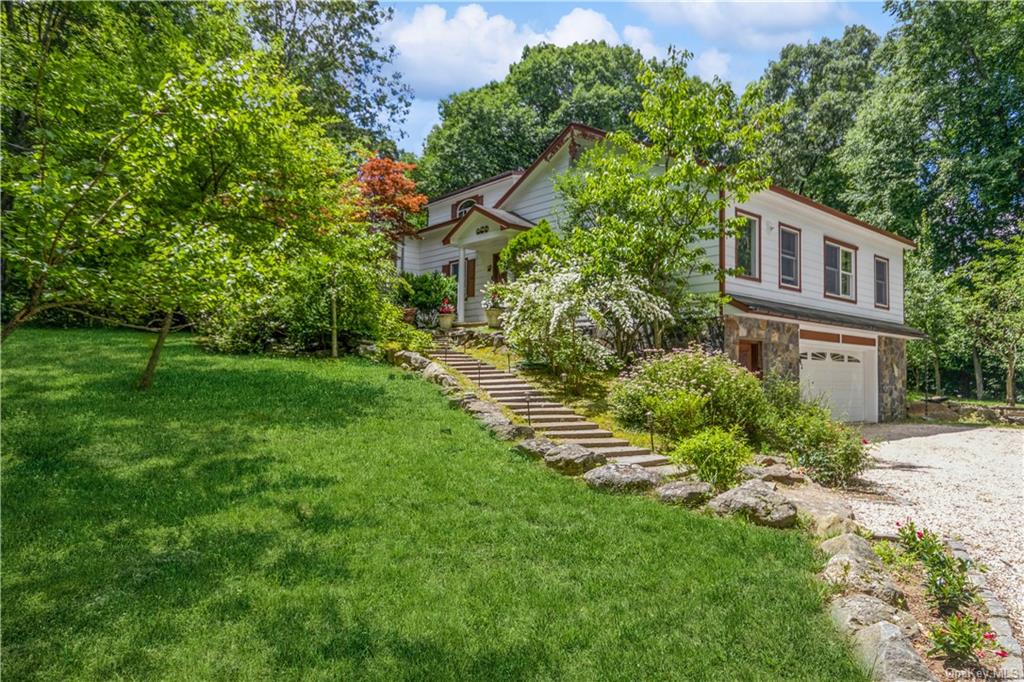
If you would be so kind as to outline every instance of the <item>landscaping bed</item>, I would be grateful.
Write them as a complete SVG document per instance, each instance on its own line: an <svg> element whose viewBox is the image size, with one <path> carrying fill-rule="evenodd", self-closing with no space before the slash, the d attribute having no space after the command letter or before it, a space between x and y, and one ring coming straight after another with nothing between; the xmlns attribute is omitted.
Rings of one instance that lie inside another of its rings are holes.
<svg viewBox="0 0 1024 682"><path fill-rule="evenodd" d="M14 679L148 678L515 679L866 679L824 614L819 558L804 536L679 510L641 496L595 495L579 482L536 467L446 402L435 387L404 372L358 359L327 360L205 354L186 337L170 339L155 387L144 395L131 388L152 336L128 332L25 329L5 344L3 358L3 674Z"/></svg>

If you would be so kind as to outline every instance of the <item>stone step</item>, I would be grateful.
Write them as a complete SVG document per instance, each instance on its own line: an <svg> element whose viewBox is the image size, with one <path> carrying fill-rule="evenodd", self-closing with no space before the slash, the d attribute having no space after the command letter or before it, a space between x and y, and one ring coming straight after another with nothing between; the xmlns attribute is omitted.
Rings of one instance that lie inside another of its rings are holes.
<svg viewBox="0 0 1024 682"><path fill-rule="evenodd" d="M529 415L525 410L519 411L513 410L514 414L523 419L529 419L531 425L540 428L543 426L562 423L578 423L579 416L571 413L550 415L552 414L538 415L534 413Z"/></svg>
<svg viewBox="0 0 1024 682"><path fill-rule="evenodd" d="M628 441L611 437L571 438L564 438L558 434L552 434L552 438L561 442L569 444L576 444L605 453L605 449L629 445Z"/></svg>
<svg viewBox="0 0 1024 682"><path fill-rule="evenodd" d="M600 440L603 442L609 439L614 439L612 432L594 427L577 430L573 430L555 431L549 434L549 437L561 440L584 440L593 441Z"/></svg>
<svg viewBox="0 0 1024 682"><path fill-rule="evenodd" d="M551 432L574 431L590 431L598 428L596 424L590 422L580 421L567 421L563 422L543 423L536 423L535 428L539 430Z"/></svg>
<svg viewBox="0 0 1024 682"><path fill-rule="evenodd" d="M527 401L522 398L514 398L507 398L499 399L496 401L511 409L526 409L527 405ZM532 408L563 408L568 409L562 404L554 401L546 400L535 400L531 398L528 405Z"/></svg>
<svg viewBox="0 0 1024 682"><path fill-rule="evenodd" d="M609 458L614 458L631 456L636 455L646 455L651 452L646 448L630 445L617 445L608 447L592 446L591 449L604 455Z"/></svg>
<svg viewBox="0 0 1024 682"><path fill-rule="evenodd" d="M495 398L502 397L520 397L524 398L528 396L533 400L534 398L547 400L547 396L539 392L532 389L506 389L501 389L487 390L488 394Z"/></svg>
<svg viewBox="0 0 1024 682"><path fill-rule="evenodd" d="M667 476L672 475L681 475L687 471L669 464L670 460L665 456L655 453L649 452L646 454L638 454L609 457L609 460L615 463L630 464L635 464L654 469L658 469L657 473ZM672 474L666 471L661 470L672 470Z"/></svg>
<svg viewBox="0 0 1024 682"><path fill-rule="evenodd" d="M653 472L668 478L675 478L689 475L692 471L692 469L687 467L682 467L672 464L663 464L649 467Z"/></svg>
<svg viewBox="0 0 1024 682"><path fill-rule="evenodd" d="M521 388L523 387L532 389L537 388L532 385L525 382L509 379L499 379L493 380L481 379L478 383L481 387L488 388Z"/></svg>
<svg viewBox="0 0 1024 682"><path fill-rule="evenodd" d="M562 407L558 408L547 407L541 408L534 407L529 410L530 414L535 418L547 417L549 416L570 417L574 420L578 420L579 416L567 408ZM512 411L520 416L524 416L528 413L526 408L513 408Z"/></svg>

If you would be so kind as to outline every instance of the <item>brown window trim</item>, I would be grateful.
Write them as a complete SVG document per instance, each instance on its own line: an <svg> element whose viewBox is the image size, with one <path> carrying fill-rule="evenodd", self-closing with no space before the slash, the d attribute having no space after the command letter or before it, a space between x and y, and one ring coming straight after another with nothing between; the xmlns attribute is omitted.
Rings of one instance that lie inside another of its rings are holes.
<svg viewBox="0 0 1024 682"><path fill-rule="evenodd" d="M757 226L757 276L752 276L746 273L736 275L737 278L760 282L762 269L762 216L736 207L735 212L736 217L743 216L756 220ZM734 237L734 267L739 268L738 253L739 237Z"/></svg>
<svg viewBox="0 0 1024 682"><path fill-rule="evenodd" d="M802 232L800 228L780 222L778 225L779 229L778 252L778 284L779 288L798 292L802 292ZM788 230L796 233L797 239L797 285L793 285L783 283L781 273L782 269L781 262L782 264L781 239L783 230Z"/></svg>
<svg viewBox="0 0 1024 682"><path fill-rule="evenodd" d="M872 275L872 289L875 299L874 303L875 307L880 309L889 310L891 302L891 271L889 259L883 256L875 255L874 257ZM883 261L885 264L886 279L885 283L886 289L886 305L879 304L877 297L877 279L874 265L879 261Z"/></svg>
<svg viewBox="0 0 1024 682"><path fill-rule="evenodd" d="M856 304L858 295L857 277L858 263L858 247L854 245L827 236L824 237L822 266L823 268L823 298L840 301L848 303ZM827 276L825 276L825 271L827 260L827 246L831 244L853 251L853 270L852 274L853 294L852 298L827 293Z"/></svg>
<svg viewBox="0 0 1024 682"><path fill-rule="evenodd" d="M479 194L463 198L451 204L451 217L453 220L457 218L458 207L464 203L471 200L475 202L475 205L482 205L483 201L483 195Z"/></svg>

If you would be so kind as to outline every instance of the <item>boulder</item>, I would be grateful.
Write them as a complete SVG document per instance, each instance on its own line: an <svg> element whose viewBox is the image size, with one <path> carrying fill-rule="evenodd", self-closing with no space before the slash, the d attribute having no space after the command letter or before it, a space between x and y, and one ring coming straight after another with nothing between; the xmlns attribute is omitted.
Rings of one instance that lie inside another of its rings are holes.
<svg viewBox="0 0 1024 682"><path fill-rule="evenodd" d="M884 621L894 624L907 636L912 638L921 632L921 627L909 612L895 607L875 597L864 594L852 594L834 599L829 609L832 620L840 631L849 636L853 635L861 629Z"/></svg>
<svg viewBox="0 0 1024 682"><path fill-rule="evenodd" d="M825 541L821 543L820 548L827 556L832 557L842 554L870 563L881 566L881 560L874 552L869 542L859 535L852 533L847 533Z"/></svg>
<svg viewBox="0 0 1024 682"><path fill-rule="evenodd" d="M500 412L494 412L480 413L475 416L486 425L484 426L497 437L503 440L515 440L528 439L534 437L534 430L528 426L514 423L506 417Z"/></svg>
<svg viewBox="0 0 1024 682"><path fill-rule="evenodd" d="M655 493L662 502L691 507L699 506L711 496L713 489L711 485L703 481L675 480L657 488Z"/></svg>
<svg viewBox="0 0 1024 682"><path fill-rule="evenodd" d="M797 517L796 507L783 496L774 491L774 485L758 479L754 479L714 497L708 504L708 508L720 515L742 515L758 525L779 528L790 528L796 523Z"/></svg>
<svg viewBox="0 0 1024 682"><path fill-rule="evenodd" d="M870 671L874 679L883 682L933 681L936 679L900 628L889 622L881 621L861 629L853 636L855 656L865 668Z"/></svg>
<svg viewBox="0 0 1024 682"><path fill-rule="evenodd" d="M570 475L578 475L605 464L606 456L576 444L565 444L557 447L546 454L543 459L547 465L563 473Z"/></svg>
<svg viewBox="0 0 1024 682"><path fill-rule="evenodd" d="M416 370L422 370L432 363L429 359L418 353L411 351L403 350L395 353L395 363L401 366L410 368Z"/></svg>
<svg viewBox="0 0 1024 682"><path fill-rule="evenodd" d="M847 591L868 594L894 606L902 606L905 602L905 596L893 583L879 562L865 560L855 555L838 552L827 561L821 575L822 579Z"/></svg>
<svg viewBox="0 0 1024 682"><path fill-rule="evenodd" d="M787 465L779 463L774 463L768 466L745 466L741 472L749 478L756 479L787 484L793 484L802 483L807 480L805 475L791 469Z"/></svg>
<svg viewBox="0 0 1024 682"><path fill-rule="evenodd" d="M451 375L440 365L434 362L429 362L422 370L422 377L427 380L445 387L450 386L459 386L458 381Z"/></svg>
<svg viewBox="0 0 1024 682"><path fill-rule="evenodd" d="M855 532L860 528L859 524L854 520L829 512L822 513L824 514L810 516L810 532L817 537L833 537L841 534ZM799 514L801 508L797 505Z"/></svg>
<svg viewBox="0 0 1024 682"><path fill-rule="evenodd" d="M783 495L795 505L800 516L809 519L809 530L818 537L829 537L857 530L859 525L854 521L854 513L852 507L835 492L812 482L800 486L779 488L778 492Z"/></svg>
<svg viewBox="0 0 1024 682"><path fill-rule="evenodd" d="M653 488L661 482L661 477L645 468L635 464L607 464L589 471L584 475L584 479L590 487L611 492L642 492Z"/></svg>
<svg viewBox="0 0 1024 682"><path fill-rule="evenodd" d="M496 414L501 415L501 409L493 403L477 399L464 401L463 407L469 412L475 415L490 414Z"/></svg>
<svg viewBox="0 0 1024 682"><path fill-rule="evenodd" d="M530 438L521 442L516 445L516 450L521 453L532 459L542 459L553 450L560 446L556 443L546 438L539 437Z"/></svg>

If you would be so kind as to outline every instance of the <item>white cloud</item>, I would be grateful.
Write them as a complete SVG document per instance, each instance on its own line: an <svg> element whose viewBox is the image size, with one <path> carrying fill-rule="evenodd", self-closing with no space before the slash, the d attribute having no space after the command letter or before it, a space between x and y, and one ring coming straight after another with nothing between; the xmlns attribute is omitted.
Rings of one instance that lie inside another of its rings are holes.
<svg viewBox="0 0 1024 682"><path fill-rule="evenodd" d="M715 48L711 48L703 52L697 56L693 63L693 67L697 74L704 80L709 81L716 76L723 80L727 80L729 65L732 56Z"/></svg>
<svg viewBox="0 0 1024 682"><path fill-rule="evenodd" d="M640 26L626 25L623 30L623 35L626 43L641 52L646 58L650 58L664 55L665 51L655 43L652 32L648 29Z"/></svg>
<svg viewBox="0 0 1024 682"><path fill-rule="evenodd" d="M850 16L850 10L842 3L792 1L788 2L636 2L650 18L662 23L690 25L702 36L709 39L726 40L755 49L776 49L790 42L805 42L816 36L812 28L831 21L842 21Z"/></svg>
<svg viewBox="0 0 1024 682"><path fill-rule="evenodd" d="M450 13L443 6L432 4L417 7L411 15L399 12L384 30L383 40L397 47L396 67L412 87L417 98L436 100L455 92L503 78L507 74L509 66L520 58L524 46L546 42L561 46L592 40L603 40L613 45L627 43L648 57L662 53L649 30L638 26L626 26L621 36L605 15L595 10L576 7L562 16L548 32L538 32L498 14L490 14L479 4L462 5Z"/></svg>
<svg viewBox="0 0 1024 682"><path fill-rule="evenodd" d="M620 40L619 35L609 20L601 13L591 9L575 8L570 12L561 17L554 28L550 31L543 35L543 40L562 47L570 45L574 43L592 40L603 40L613 45L618 44Z"/></svg>

